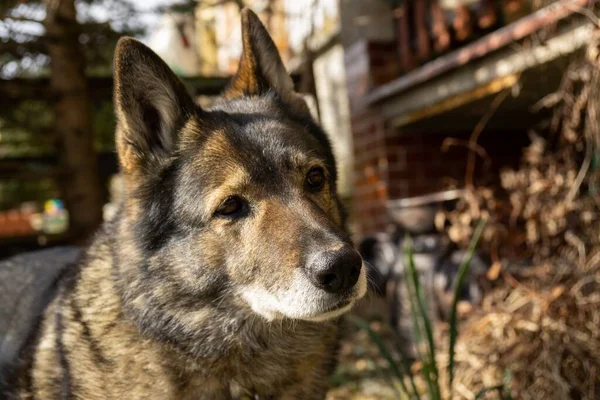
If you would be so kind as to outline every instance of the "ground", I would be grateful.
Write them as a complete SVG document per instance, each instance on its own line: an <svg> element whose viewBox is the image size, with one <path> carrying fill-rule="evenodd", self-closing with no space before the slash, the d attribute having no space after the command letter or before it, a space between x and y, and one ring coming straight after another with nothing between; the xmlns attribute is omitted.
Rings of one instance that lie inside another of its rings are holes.
<svg viewBox="0 0 600 400"><path fill-rule="evenodd" d="M348 332L341 345L340 354L340 361L336 372L332 378L332 388L328 394L327 400L385 400L398 398L382 374L387 373L387 365L376 346L369 337L367 332L359 329L351 324L348 324ZM379 332L384 336L388 335L387 327L383 320L386 307L383 299L373 295L369 295L353 310L353 314L371 321L371 328Z"/></svg>

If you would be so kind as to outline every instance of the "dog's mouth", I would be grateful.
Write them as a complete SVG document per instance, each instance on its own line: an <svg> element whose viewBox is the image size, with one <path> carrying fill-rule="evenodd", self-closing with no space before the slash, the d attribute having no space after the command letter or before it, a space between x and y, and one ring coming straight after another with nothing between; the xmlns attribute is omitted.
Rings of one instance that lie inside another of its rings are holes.
<svg viewBox="0 0 600 400"><path fill-rule="evenodd" d="M271 291L256 285L242 287L241 296L254 312L269 320L286 318L318 322L337 318L349 311L365 294L367 290L366 271L363 266L357 283L349 293L337 295L329 293L317 288L299 271L290 288L280 292Z"/></svg>
<svg viewBox="0 0 600 400"><path fill-rule="evenodd" d="M346 298L348 299L343 299L335 302L333 305L327 307L326 306L322 313L326 313L338 311L338 310L343 309L354 303L354 300L351 298Z"/></svg>
<svg viewBox="0 0 600 400"><path fill-rule="evenodd" d="M313 316L307 316L301 319L309 321L319 322L336 318L346 313L353 307L355 303L355 299L349 299L342 301L338 302L336 305L325 308L323 311Z"/></svg>
<svg viewBox="0 0 600 400"><path fill-rule="evenodd" d="M302 317L301 319L309 321L314 321L318 322L336 318L348 312L356 303L359 300L366 294L366 273L363 265L359 279L351 294L346 295L340 298L334 300L314 314Z"/></svg>

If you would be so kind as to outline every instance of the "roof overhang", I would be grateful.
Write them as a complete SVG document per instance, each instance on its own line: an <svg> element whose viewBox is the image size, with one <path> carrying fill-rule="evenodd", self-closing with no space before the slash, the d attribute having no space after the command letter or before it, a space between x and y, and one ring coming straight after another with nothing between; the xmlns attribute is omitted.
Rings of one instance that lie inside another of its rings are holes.
<svg viewBox="0 0 600 400"><path fill-rule="evenodd" d="M594 25L590 19L576 12L594 2L590 0L569 0L555 3L451 53L440 57L409 73L370 92L365 98L365 106L377 106L393 127L403 127L419 123L432 117L450 113L454 117L453 128L436 124L436 128L456 130L456 116L462 117L466 125L473 129L473 119L463 117L482 115L469 109L471 105L488 104L490 96L512 87L522 87L518 101L511 101L514 118L511 122L513 127L519 118L526 123L525 113L531 114L531 104L556 89L561 78L565 59L582 49L589 41ZM557 29L543 41L530 40L525 45L517 41L534 35L543 27L569 18L567 23L557 24ZM421 123L423 130L432 129Z"/></svg>

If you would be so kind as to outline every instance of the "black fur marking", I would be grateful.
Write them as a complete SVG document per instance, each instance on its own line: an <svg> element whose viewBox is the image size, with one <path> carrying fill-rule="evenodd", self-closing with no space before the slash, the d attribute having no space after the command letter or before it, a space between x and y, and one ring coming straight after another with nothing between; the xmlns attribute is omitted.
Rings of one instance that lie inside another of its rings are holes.
<svg viewBox="0 0 600 400"><path fill-rule="evenodd" d="M99 342L96 338L92 336L88 323L84 320L83 320L81 311L74 297L72 297L70 302L71 308L73 312L73 320L78 323L82 328L82 334L81 338L88 343L89 348L92 355L96 364L105 365L113 363L105 357L100 347Z"/></svg>
<svg viewBox="0 0 600 400"><path fill-rule="evenodd" d="M140 200L144 211L143 215L135 223L134 227L139 247L149 253L152 253L162 247L167 239L173 235L176 225L174 219L173 211L174 194L175 190L174 186L177 180L175 178L178 172L179 164L174 162L157 176L149 179L141 185L133 195Z"/></svg>
<svg viewBox="0 0 600 400"><path fill-rule="evenodd" d="M64 331L62 310L59 310L56 315L56 321L55 334L56 336L55 345L58 352L60 366L62 371L61 390L61 399L68 399L72 398L70 364L68 358L68 354L63 342L63 335Z"/></svg>
<svg viewBox="0 0 600 400"><path fill-rule="evenodd" d="M70 268L69 274L65 276L60 292L61 297L56 316L55 336L56 334L55 344L58 354L59 362L62 371L61 390L61 399L71 399L74 397L73 392L73 382L71 374L69 356L63 340L64 329L63 314L66 307L67 296L73 293L78 283L81 271L79 267ZM84 264L80 260L80 265Z"/></svg>
<svg viewBox="0 0 600 400"><path fill-rule="evenodd" d="M165 154L169 149L164 137L162 136L167 132L162 132L161 119L159 112L156 108L149 104L145 104L140 100L140 105L142 108L142 115L146 130L146 140L148 141L148 145L151 151L158 154Z"/></svg>

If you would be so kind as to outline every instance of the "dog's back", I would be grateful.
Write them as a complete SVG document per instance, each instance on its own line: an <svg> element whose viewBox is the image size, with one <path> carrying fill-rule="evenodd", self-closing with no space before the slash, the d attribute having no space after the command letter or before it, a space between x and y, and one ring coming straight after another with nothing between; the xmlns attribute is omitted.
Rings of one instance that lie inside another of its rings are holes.
<svg viewBox="0 0 600 400"><path fill-rule="evenodd" d="M0 261L0 317L0 373L7 374L14 365L20 349L25 345L27 338L34 334L38 320L43 313L54 292L55 284L66 268L73 265L77 260L80 254L80 249L73 247L61 247L22 254Z"/></svg>

